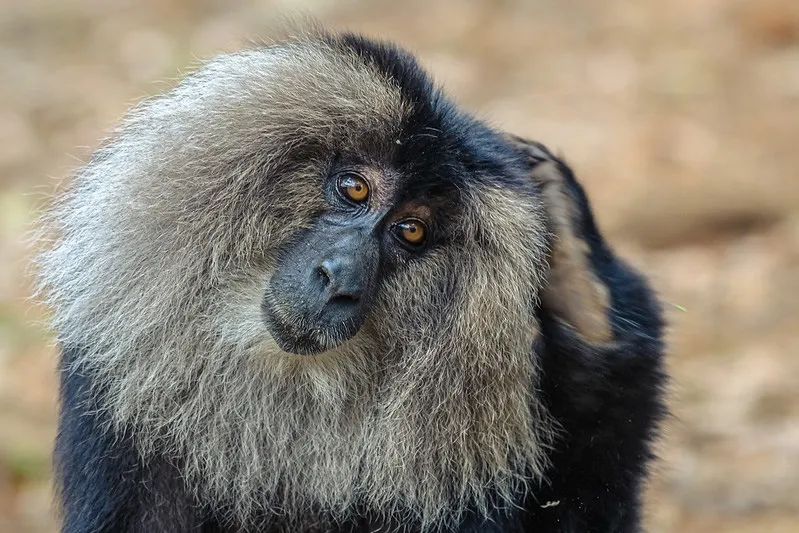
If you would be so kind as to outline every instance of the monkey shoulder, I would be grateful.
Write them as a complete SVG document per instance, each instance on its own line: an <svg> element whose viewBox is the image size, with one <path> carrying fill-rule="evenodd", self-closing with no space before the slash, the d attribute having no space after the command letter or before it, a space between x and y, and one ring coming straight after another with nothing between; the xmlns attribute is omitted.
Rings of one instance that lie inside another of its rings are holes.
<svg viewBox="0 0 799 533"><path fill-rule="evenodd" d="M531 177L540 188L552 237L547 280L542 291L539 313L541 332L535 349L540 362L540 394L553 423L554 435L548 471L526 506L531 522L546 531L637 531L640 523L640 496L660 424L667 412L664 400L666 375L663 364L663 318L659 300L645 276L615 254L598 229L587 196L570 167L538 144L518 139L527 154Z"/></svg>
<svg viewBox="0 0 799 533"><path fill-rule="evenodd" d="M151 457L145 461L136 450L130 435L126 432L113 429L109 416L101 407L97 397L103 393L92 386L92 375L70 365L78 356L79 348L65 347L62 352L60 393L61 407L54 453L54 465L59 496L64 503L61 510L62 528L63 533L96 532L200 531L200 526L206 521L199 507L191 497L175 466L161 456Z"/></svg>

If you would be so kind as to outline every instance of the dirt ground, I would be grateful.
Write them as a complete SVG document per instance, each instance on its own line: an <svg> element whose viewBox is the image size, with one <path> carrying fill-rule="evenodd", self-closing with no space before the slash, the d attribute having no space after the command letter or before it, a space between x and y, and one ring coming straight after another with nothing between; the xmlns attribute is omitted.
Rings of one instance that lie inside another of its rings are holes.
<svg viewBox="0 0 799 533"><path fill-rule="evenodd" d="M38 533L55 532L49 476L55 413L54 354L42 311L30 299L25 231L50 190L82 162L131 102L167 87L194 61L269 35L281 16L302 12L331 24L398 40L416 52L458 101L502 127L558 147L576 167L594 203L600 225L621 253L649 274L668 305L673 418L669 423L647 501L649 532L799 532L799 3L794 0L631 0L373 1L299 0L282 4L252 0L0 0L0 385L0 532Z"/></svg>

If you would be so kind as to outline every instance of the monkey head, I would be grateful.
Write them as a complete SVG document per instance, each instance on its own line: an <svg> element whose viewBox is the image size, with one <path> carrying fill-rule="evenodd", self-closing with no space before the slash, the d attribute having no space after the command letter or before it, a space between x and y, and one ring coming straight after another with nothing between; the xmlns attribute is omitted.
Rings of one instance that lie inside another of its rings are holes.
<svg viewBox="0 0 799 533"><path fill-rule="evenodd" d="M276 342L287 352L311 353L332 349L356 334L361 327L386 269L423 252L430 233L430 210L424 205L402 205L399 210L391 201L394 192L388 170L372 165L335 161L321 188L327 205L326 210L314 219L311 227L295 236L278 254L278 261L264 298L263 307L268 327Z"/></svg>
<svg viewBox="0 0 799 533"><path fill-rule="evenodd" d="M493 286L499 296L511 288L529 305L534 302L542 268L544 233L540 204L535 187L518 165L517 154L504 143L501 135L459 110L432 85L409 55L349 35L326 44L338 50L306 75L320 93L304 95L305 114L281 118L280 164L294 167L257 178L274 183L264 203L279 201L291 211L283 214L284 221L301 220L304 224L275 246L274 263L261 301L264 323L282 351L298 354L315 354L335 349L361 331L367 321L377 333L391 329L387 322L420 326L419 333L427 336L452 316L441 309L449 304L456 312L457 291L472 287L471 276L496 276ZM367 79L355 92L338 78L342 75ZM518 260L500 281L501 263L511 264ZM340 53L352 63L342 66L326 64L341 60ZM381 53L395 56L390 64L381 63ZM306 88L283 88L285 96ZM299 78L296 65L286 75ZM434 302L435 308L425 309L424 302ZM279 87L283 79L269 81ZM308 208L291 210L291 204Z"/></svg>

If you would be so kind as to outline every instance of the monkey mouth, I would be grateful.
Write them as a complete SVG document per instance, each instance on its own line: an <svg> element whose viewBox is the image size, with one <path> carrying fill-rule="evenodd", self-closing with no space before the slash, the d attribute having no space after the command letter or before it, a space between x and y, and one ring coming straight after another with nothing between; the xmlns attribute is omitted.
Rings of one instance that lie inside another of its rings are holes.
<svg viewBox="0 0 799 533"><path fill-rule="evenodd" d="M318 317L309 317L307 313L297 311L290 313L283 312L283 307L265 298L262 308L263 315L266 326L270 334L280 349L288 353L298 355L316 355L337 348L353 337L359 329L359 325L352 321L348 321L341 323L325 323Z"/></svg>

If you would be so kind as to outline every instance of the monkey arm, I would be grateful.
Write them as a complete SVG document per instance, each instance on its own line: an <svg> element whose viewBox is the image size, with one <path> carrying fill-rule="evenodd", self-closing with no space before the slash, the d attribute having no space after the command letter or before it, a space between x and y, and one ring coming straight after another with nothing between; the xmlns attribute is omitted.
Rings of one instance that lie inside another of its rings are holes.
<svg viewBox="0 0 799 533"><path fill-rule="evenodd" d="M540 386L557 432L548 476L528 508L535 517L534 524L549 524L556 531L640 531L639 493L651 455L650 446L665 409L661 396L665 375L662 368L663 326L660 305L645 279L613 253L596 226L587 197L568 166L539 145L522 141L532 164L531 176L539 185L546 204L549 225L553 236L548 279L541 298L540 316L542 327L539 350L542 374Z"/></svg>
<svg viewBox="0 0 799 533"><path fill-rule="evenodd" d="M129 437L112 432L102 411L97 410L88 393L90 378L77 371L66 370L66 365L72 360L75 352L68 349L62 354L61 393L62 405L55 451L55 469L63 522L62 529L63 533L120 533L168 531L183 532L198 531L201 523L198 511L173 468L166 461L151 460L145 465L135 451Z"/></svg>

